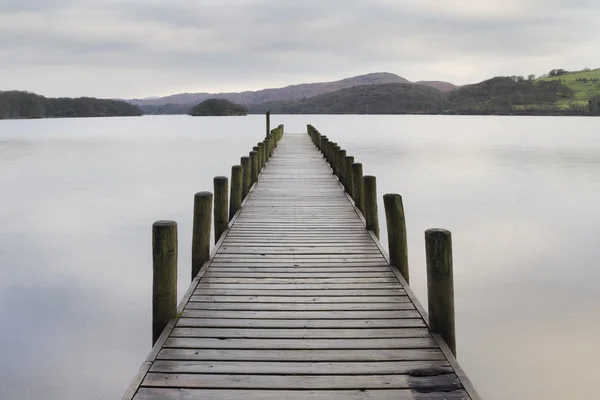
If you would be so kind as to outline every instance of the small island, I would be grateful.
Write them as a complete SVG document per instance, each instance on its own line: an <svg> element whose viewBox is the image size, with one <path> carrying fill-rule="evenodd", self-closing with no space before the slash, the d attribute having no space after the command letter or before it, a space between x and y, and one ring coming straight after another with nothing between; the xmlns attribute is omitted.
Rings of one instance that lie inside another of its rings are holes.
<svg viewBox="0 0 600 400"><path fill-rule="evenodd" d="M224 99L212 98L206 100L190 109L189 115L194 116L243 116L247 115L248 109L243 106Z"/></svg>

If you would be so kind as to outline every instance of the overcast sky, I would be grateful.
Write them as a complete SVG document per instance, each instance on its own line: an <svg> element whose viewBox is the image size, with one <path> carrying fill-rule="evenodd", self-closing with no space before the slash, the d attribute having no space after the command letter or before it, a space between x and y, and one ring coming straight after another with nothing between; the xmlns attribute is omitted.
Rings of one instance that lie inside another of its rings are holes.
<svg viewBox="0 0 600 400"><path fill-rule="evenodd" d="M251 90L307 82L334 80L370 72L392 72L411 80L445 80L458 84L474 83L496 75L514 75L541 74L553 68L579 69L600 67L600 0L118 0L0 0L0 90L17 89L31 91L49 96L144 97L182 92Z"/></svg>

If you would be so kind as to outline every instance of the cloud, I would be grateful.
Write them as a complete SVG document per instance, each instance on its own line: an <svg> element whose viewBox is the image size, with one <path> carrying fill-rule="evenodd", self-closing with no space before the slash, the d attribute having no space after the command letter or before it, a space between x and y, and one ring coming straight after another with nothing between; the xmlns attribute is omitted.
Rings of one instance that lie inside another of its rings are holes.
<svg viewBox="0 0 600 400"><path fill-rule="evenodd" d="M326 2L311 0L293 3L270 0L193 1L181 0L166 1L62 0L56 2L4 0L0 6L0 88L20 88L52 95L90 95L110 97L133 97L182 91L240 90L346 77L355 74L379 71L390 71L414 80L429 79L449 80L460 84L474 82L496 75L539 73L558 67L570 69L600 66L600 56L590 51L600 30L600 24L594 16L600 9L600 5L590 1L532 0L525 3L513 0L503 2L458 0L436 1L393 0L349 1L334 0Z"/></svg>

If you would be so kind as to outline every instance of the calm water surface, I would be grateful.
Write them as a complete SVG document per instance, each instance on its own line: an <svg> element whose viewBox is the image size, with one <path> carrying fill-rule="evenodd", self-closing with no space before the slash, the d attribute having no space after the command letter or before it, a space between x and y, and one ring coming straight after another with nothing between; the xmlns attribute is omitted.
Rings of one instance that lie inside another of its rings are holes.
<svg viewBox="0 0 600 400"><path fill-rule="evenodd" d="M364 165L365 174L377 175L379 196L393 191L403 195L409 239L412 287L424 304L426 299L424 229L444 227L453 232L458 358L484 399L599 399L600 315L599 267L600 251L600 118L454 117L424 116L273 116L272 125L284 123L287 131L302 131L309 122L335 140ZM214 175L229 175L231 166L264 136L263 116L232 118L162 117L0 121L0 399L115 399L121 396L150 349L151 223L158 219L175 219L180 225L179 287L181 297L189 282L192 203L194 192L211 189ZM386 237L383 204L379 205L382 236Z"/></svg>

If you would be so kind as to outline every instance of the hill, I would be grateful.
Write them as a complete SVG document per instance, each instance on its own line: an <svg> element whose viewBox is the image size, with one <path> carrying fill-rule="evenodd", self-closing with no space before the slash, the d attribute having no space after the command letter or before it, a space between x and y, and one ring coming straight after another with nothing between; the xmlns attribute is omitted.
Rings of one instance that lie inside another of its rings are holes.
<svg viewBox="0 0 600 400"><path fill-rule="evenodd" d="M80 117L137 116L143 115L141 110L136 106L123 101L113 100L106 100L86 97L78 98L48 98L33 93L21 91L0 91L0 119L20 119L43 118Z"/></svg>
<svg viewBox="0 0 600 400"><path fill-rule="evenodd" d="M475 84L463 86L446 92L420 85L400 84L364 85L293 102L274 102L256 105L249 107L250 113L262 113L270 109L273 113L301 114L305 113L326 114L457 114L467 115L471 114L486 115L600 115L600 98L594 102L592 108L575 105L564 107L560 105L573 96L573 91L567 86L555 80L545 81L526 80L520 77L497 77Z"/></svg>
<svg viewBox="0 0 600 400"><path fill-rule="evenodd" d="M571 89L573 95L569 98L563 99L558 102L558 106L564 109L568 108L572 106L579 107L587 107L590 100L595 103L600 99L600 67L599 69L576 71L571 72L562 70L553 70L553 76L546 76L538 78L537 81L546 82L559 82Z"/></svg>
<svg viewBox="0 0 600 400"><path fill-rule="evenodd" d="M274 113L303 114L375 114L438 113L443 111L444 97L442 92L436 89L424 86L402 83L390 83L392 84L365 85L344 89L331 93L323 94L300 101L290 102L274 102L256 105L249 107L250 113L262 113L270 110Z"/></svg>
<svg viewBox="0 0 600 400"><path fill-rule="evenodd" d="M196 116L245 116L249 112L247 108L224 99L211 98L204 101L190 109L189 115Z"/></svg>
<svg viewBox="0 0 600 400"><path fill-rule="evenodd" d="M329 93L348 88L365 85L374 85L394 83L412 84L408 80L395 74L382 72L362 75L331 82L308 83L288 86L282 88L266 89L255 91L228 93L186 93L157 98L137 99L127 100L128 102L138 105L145 114L186 114L192 106L209 98L222 98L246 106L273 102L292 101L297 101L323 94ZM456 86L448 82L434 81L422 81L415 84L433 87L445 91L450 90Z"/></svg>

